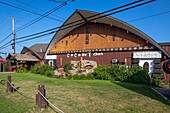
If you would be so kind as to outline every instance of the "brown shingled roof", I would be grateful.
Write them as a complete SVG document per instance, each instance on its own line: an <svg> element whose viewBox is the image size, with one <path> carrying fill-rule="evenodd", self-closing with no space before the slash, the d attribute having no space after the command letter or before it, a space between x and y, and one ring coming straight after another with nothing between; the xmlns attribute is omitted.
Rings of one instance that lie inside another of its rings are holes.
<svg viewBox="0 0 170 113"><path fill-rule="evenodd" d="M19 61L39 61L35 56L28 54L9 54L7 58L7 59L11 57L14 58Z"/></svg>
<svg viewBox="0 0 170 113"><path fill-rule="evenodd" d="M31 46L30 49L31 49L37 52L45 52L48 45L49 44L35 44Z"/></svg>

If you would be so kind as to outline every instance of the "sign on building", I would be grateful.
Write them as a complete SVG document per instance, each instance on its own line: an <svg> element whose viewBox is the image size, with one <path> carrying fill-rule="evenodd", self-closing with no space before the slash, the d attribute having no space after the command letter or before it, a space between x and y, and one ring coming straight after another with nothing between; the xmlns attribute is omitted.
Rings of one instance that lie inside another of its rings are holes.
<svg viewBox="0 0 170 113"><path fill-rule="evenodd" d="M161 51L150 51L146 52L133 52L133 58L162 58L162 54Z"/></svg>

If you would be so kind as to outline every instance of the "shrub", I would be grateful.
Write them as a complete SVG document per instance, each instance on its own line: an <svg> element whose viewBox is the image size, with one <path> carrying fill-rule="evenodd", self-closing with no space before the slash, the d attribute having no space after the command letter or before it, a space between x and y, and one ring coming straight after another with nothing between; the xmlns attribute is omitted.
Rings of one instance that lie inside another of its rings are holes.
<svg viewBox="0 0 170 113"><path fill-rule="evenodd" d="M109 67L108 68L107 70L111 77L114 82L114 80L119 81L126 81L126 80L128 76L128 69L126 69L126 67L122 65L118 64L115 64Z"/></svg>
<svg viewBox="0 0 170 113"><path fill-rule="evenodd" d="M46 75L44 74L48 71L53 71L53 67L48 65L49 64L43 64L45 65L40 65L40 70L41 70L39 74L44 75Z"/></svg>
<svg viewBox="0 0 170 113"><path fill-rule="evenodd" d="M86 75L87 79L87 80L91 80L95 79L94 74L95 73L89 73Z"/></svg>
<svg viewBox="0 0 170 113"><path fill-rule="evenodd" d="M87 75L83 74L67 75L69 76L66 77L70 80L91 80L95 79L93 73L88 73Z"/></svg>
<svg viewBox="0 0 170 113"><path fill-rule="evenodd" d="M126 81L127 82L135 83L144 84L148 84L148 81L149 75L147 70L142 68L143 67L134 67L130 69L129 70L129 75Z"/></svg>
<svg viewBox="0 0 170 113"><path fill-rule="evenodd" d="M68 71L73 69L72 66L73 68L73 64L72 64L69 62L68 62L64 64L64 72L68 72Z"/></svg>
<svg viewBox="0 0 170 113"><path fill-rule="evenodd" d="M111 77L109 73L107 71L107 67L105 66L98 66L98 67L94 69L94 75L95 79L109 80L111 79Z"/></svg>
<svg viewBox="0 0 170 113"><path fill-rule="evenodd" d="M18 69L17 72L20 73L27 73L28 71L28 69L24 67L22 67Z"/></svg>
<svg viewBox="0 0 170 113"><path fill-rule="evenodd" d="M159 87L162 83L163 82L159 76L157 76L153 78L153 85Z"/></svg>
<svg viewBox="0 0 170 113"><path fill-rule="evenodd" d="M45 75L48 77L53 77L54 76L54 72L50 70L49 70L45 72Z"/></svg>
<svg viewBox="0 0 170 113"><path fill-rule="evenodd" d="M67 76L68 81L69 80L72 80L73 78L73 74L72 76L71 74Z"/></svg>
<svg viewBox="0 0 170 113"><path fill-rule="evenodd" d="M30 72L38 74L45 75L46 72L48 71L52 71L53 73L53 68L47 64L41 65L42 64L37 64L33 66L32 65Z"/></svg>
<svg viewBox="0 0 170 113"><path fill-rule="evenodd" d="M41 69L40 71L40 65L38 64L34 64L36 65L31 66L30 72L33 73L40 74Z"/></svg>

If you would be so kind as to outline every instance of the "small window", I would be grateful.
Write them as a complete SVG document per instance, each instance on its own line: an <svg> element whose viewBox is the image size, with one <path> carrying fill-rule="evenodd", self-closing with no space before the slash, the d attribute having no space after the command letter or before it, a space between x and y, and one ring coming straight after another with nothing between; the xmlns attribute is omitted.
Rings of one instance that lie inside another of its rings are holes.
<svg viewBox="0 0 170 113"><path fill-rule="evenodd" d="M113 34L112 39L112 41L115 41L115 36L117 35Z"/></svg>
<svg viewBox="0 0 170 113"><path fill-rule="evenodd" d="M68 40L66 40L66 47L68 44Z"/></svg>
<svg viewBox="0 0 170 113"><path fill-rule="evenodd" d="M86 34L86 44L89 44L89 34Z"/></svg>
<svg viewBox="0 0 170 113"><path fill-rule="evenodd" d="M89 44L89 38L90 28L88 26L86 29L86 39L85 43L88 44Z"/></svg>

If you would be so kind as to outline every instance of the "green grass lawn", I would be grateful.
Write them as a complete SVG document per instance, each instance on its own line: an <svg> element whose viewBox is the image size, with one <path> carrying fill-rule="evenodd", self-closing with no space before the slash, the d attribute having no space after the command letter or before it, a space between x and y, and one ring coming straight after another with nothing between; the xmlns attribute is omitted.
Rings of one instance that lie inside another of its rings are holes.
<svg viewBox="0 0 170 113"><path fill-rule="evenodd" d="M163 98L153 91L150 87L143 85L134 84L119 82L111 83L110 81L90 80L78 80L78 81L58 79L54 78L48 78L41 75L31 74L29 73L23 74L14 73L12 76L12 81L16 87L21 87L18 89L26 94L22 95L17 92L11 93L5 93L6 88L6 84L0 84L0 113L39 113L39 112L46 113L51 113L56 112L52 108L48 107L45 109L40 111L38 107L35 102L35 96L37 93L37 89L39 84L44 84L46 89L46 94L49 101L62 110L66 113L113 113L117 112L128 113L148 113L154 113L152 112L161 113L170 113L170 105ZM4 79L6 80L8 74L0 74L0 80Z"/></svg>

